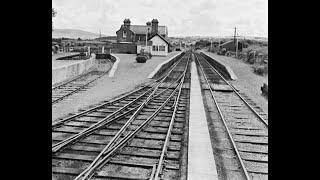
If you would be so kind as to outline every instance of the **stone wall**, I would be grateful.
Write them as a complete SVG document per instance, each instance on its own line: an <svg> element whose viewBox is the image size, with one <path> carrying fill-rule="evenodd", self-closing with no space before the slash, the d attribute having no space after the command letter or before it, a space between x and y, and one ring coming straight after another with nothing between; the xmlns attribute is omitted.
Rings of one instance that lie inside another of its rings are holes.
<svg viewBox="0 0 320 180"><path fill-rule="evenodd" d="M135 39L134 35L132 31L125 27L123 27L116 32L117 36L117 42L133 42ZM123 37L123 32L125 31L126 33L126 37Z"/></svg>
<svg viewBox="0 0 320 180"><path fill-rule="evenodd" d="M52 84L53 86L64 81L66 81L76 77L77 76L90 71L95 68L96 60L94 54L90 59L86 60L78 60L80 61L69 65L52 69Z"/></svg>
<svg viewBox="0 0 320 180"><path fill-rule="evenodd" d="M112 53L123 53L132 54L136 54L137 50L137 45L134 43L113 43L112 48Z"/></svg>

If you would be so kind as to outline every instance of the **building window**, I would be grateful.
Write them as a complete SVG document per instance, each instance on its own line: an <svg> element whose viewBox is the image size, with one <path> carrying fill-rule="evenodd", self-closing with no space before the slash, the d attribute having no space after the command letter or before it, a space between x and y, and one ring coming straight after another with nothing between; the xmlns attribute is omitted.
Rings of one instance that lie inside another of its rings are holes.
<svg viewBox="0 0 320 180"><path fill-rule="evenodd" d="M153 51L158 51L158 46L153 45L152 48Z"/></svg>
<svg viewBox="0 0 320 180"><path fill-rule="evenodd" d="M123 31L123 38L126 38L126 31Z"/></svg>
<svg viewBox="0 0 320 180"><path fill-rule="evenodd" d="M159 45L159 51L165 51L165 46L161 45L160 47Z"/></svg>

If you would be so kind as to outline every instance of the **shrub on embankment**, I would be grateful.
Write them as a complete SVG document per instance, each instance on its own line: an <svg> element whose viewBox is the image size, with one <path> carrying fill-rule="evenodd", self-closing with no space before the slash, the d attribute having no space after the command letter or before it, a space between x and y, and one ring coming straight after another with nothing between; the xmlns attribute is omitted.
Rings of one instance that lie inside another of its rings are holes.
<svg viewBox="0 0 320 180"><path fill-rule="evenodd" d="M263 96L268 97L268 85L264 83L262 87L261 86L262 95L265 95Z"/></svg>
<svg viewBox="0 0 320 180"><path fill-rule="evenodd" d="M152 57L151 53L143 52L144 53L137 54L136 61L139 63L145 63L147 60L152 58Z"/></svg>
<svg viewBox="0 0 320 180"><path fill-rule="evenodd" d="M268 74L268 65L267 64L264 64L260 65L256 65L252 66L254 73L255 73L262 76L266 74Z"/></svg>
<svg viewBox="0 0 320 180"><path fill-rule="evenodd" d="M147 56L143 55L139 55L136 57L136 61L139 63L146 63L147 59Z"/></svg>

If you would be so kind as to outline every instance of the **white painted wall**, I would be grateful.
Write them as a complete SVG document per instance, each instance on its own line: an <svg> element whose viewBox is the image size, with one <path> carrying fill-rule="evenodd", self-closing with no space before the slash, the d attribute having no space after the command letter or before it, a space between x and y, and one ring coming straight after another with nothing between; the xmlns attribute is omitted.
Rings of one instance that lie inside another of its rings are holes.
<svg viewBox="0 0 320 180"><path fill-rule="evenodd" d="M159 37L157 36L155 36L151 39L149 40L152 41L152 45L159 46L161 45L162 47L162 45L165 46L165 51L159 51L159 49L158 47L158 51L153 51L152 47L150 48L151 52L152 55L159 56L167 56L168 54L168 44L163 40Z"/></svg>
<svg viewBox="0 0 320 180"><path fill-rule="evenodd" d="M150 50L152 47L151 46L147 46L147 47L144 45L137 45L137 54L139 54L141 49L144 49L144 52L150 52Z"/></svg>
<svg viewBox="0 0 320 180"><path fill-rule="evenodd" d="M69 65L55 68L52 69L52 85L54 85L63 81L67 80L84 73L89 71L94 68L95 68L96 62L95 56L93 53L92 56L90 59L86 60L79 60L79 61Z"/></svg>

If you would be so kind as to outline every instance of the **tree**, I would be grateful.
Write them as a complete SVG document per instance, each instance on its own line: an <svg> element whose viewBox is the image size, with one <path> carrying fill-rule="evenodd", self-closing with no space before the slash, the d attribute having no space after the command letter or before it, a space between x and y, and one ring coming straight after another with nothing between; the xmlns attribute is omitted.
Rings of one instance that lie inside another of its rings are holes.
<svg viewBox="0 0 320 180"><path fill-rule="evenodd" d="M52 18L56 16L57 13L54 9L53 7L52 9ZM52 22L52 32L53 30L53 20Z"/></svg>

